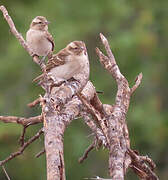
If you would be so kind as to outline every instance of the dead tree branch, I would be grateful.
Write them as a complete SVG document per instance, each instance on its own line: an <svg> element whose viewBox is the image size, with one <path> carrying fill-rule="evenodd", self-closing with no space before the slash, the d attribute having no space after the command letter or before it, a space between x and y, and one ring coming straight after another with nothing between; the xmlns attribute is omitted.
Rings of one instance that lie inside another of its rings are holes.
<svg viewBox="0 0 168 180"><path fill-rule="evenodd" d="M6 163L10 160L15 158L17 156L21 155L28 146L37 139L38 139L43 132L43 129L40 129L35 135L26 142L24 143L22 147L19 148L19 150L13 153L5 159L1 161L0 162L0 166L4 165Z"/></svg>
<svg viewBox="0 0 168 180"><path fill-rule="evenodd" d="M35 100L32 102L28 104L26 105L31 108L37 105L38 104L39 104L44 100L40 94L40 97Z"/></svg>
<svg viewBox="0 0 168 180"><path fill-rule="evenodd" d="M5 123L14 123L21 124L23 126L23 130L21 135L19 139L19 143L20 143L22 147L24 144L24 139L26 131L26 130L30 125L34 125L40 123L44 122L43 121L43 119L42 115L37 116L28 118L21 117L11 116L0 116L0 121L4 122Z"/></svg>
<svg viewBox="0 0 168 180"><path fill-rule="evenodd" d="M130 156L132 161L130 166L133 170L141 179L149 180L153 179L151 180L158 180L159 178L157 177L153 171L154 170L156 166L154 162L149 157L145 156L141 156L137 154L137 153L130 149L129 148L127 152Z"/></svg>
<svg viewBox="0 0 168 180"><path fill-rule="evenodd" d="M38 158L43 154L45 153L45 149L42 150L34 156L36 157L37 158Z"/></svg>
<svg viewBox="0 0 168 180"><path fill-rule="evenodd" d="M125 160L125 156L127 148L127 146L123 132L124 127L126 124L125 120L127 111L129 106L130 98L130 91L128 83L126 79L121 73L118 66L117 65L114 57L111 51L110 47L106 38L101 34L100 33L100 37L102 42L105 47L108 57L103 54L97 47L96 51L100 59L101 64L103 65L105 69L107 69L109 73L110 73L117 83L118 89L114 106L113 107L113 111L110 116L106 117L106 119L108 126L108 130L109 134L108 135L110 140L109 155L109 169L110 175L114 180L117 179L124 179L124 172L126 171L124 168Z"/></svg>
<svg viewBox="0 0 168 180"><path fill-rule="evenodd" d="M131 94L135 93L134 92L139 86L141 82L143 76L141 72L136 78L135 80L135 84L131 89Z"/></svg>
<svg viewBox="0 0 168 180"><path fill-rule="evenodd" d="M82 118L83 116L84 121L92 131L94 135L95 135L97 140L97 144L98 148L102 146L102 145L107 148L108 146L106 138L103 133L101 129L97 127L97 126L88 114L89 113L82 113Z"/></svg>
<svg viewBox="0 0 168 180"><path fill-rule="evenodd" d="M4 6L2 6L4 5L0 6L0 10L2 11L3 15L9 26L11 31L15 37L19 40L20 43L23 47L29 54L29 55L33 57L33 61L40 66L43 71L45 69L45 65L41 63L40 58L39 60L38 56L34 56L33 52L31 50L28 46L21 34L18 32L13 21L9 15L8 12Z"/></svg>
<svg viewBox="0 0 168 180"><path fill-rule="evenodd" d="M26 130L28 126L23 126L22 134L21 135L19 139L19 142L22 147L24 143L24 141Z"/></svg>
<svg viewBox="0 0 168 180"><path fill-rule="evenodd" d="M40 123L44 122L43 121L43 117L41 115L37 116L28 118L21 117L11 116L0 116L0 121L4 122L5 123L15 123L20 124L24 126L28 126Z"/></svg>
<svg viewBox="0 0 168 180"><path fill-rule="evenodd" d="M85 159L87 159L89 152L95 148L96 144L96 138L91 145L86 149L82 157L80 157L78 161L80 162L78 163L82 163Z"/></svg>
<svg viewBox="0 0 168 180"><path fill-rule="evenodd" d="M96 99L88 101L83 96L79 95L78 96L87 109L86 111L89 112L96 121L91 120L87 113L83 113L83 116L86 123L92 130L97 136L99 130L103 134L104 140L109 146L104 146L109 149L109 173L113 180L118 179L124 179L125 174L127 169L130 167L134 170L136 169L137 174L139 177L138 168L139 168L139 172L143 172L145 174L142 167L140 168L131 164L135 161L132 156L127 153L127 149L130 149L130 142L128 129L126 121L126 116L129 106L130 101L130 97L140 84L142 79L142 73L140 73L136 79L135 84L130 90L127 80L121 73L109 46L107 39L100 33L101 40L106 50L108 56L106 56L96 47L96 51L100 59L101 63L104 67L110 73L117 83L118 89L114 105L108 105L106 104L102 105L97 96ZM147 173L148 177L153 178L157 177L153 172L154 163L150 164L151 160L145 160L149 163L149 167L150 172ZM139 156L138 163L142 162L142 156ZM103 120L103 130L101 124ZM146 175L144 179L148 179ZM96 128L100 126L100 129Z"/></svg>
<svg viewBox="0 0 168 180"><path fill-rule="evenodd" d="M109 140L108 145L109 143L109 172L112 179L124 179L124 176L128 167L131 166L132 157L127 155L127 148L130 148L130 143L128 130L126 122L126 115L129 107L130 99L130 98L132 94L140 84L142 79L142 73L139 74L137 78L134 86L130 89L129 86L127 79L122 75L118 66L116 62L113 54L110 48L109 44L107 40L103 35L104 34L100 34L100 37L108 56L106 56L97 48L96 47L96 51L99 57L101 63L104 67L110 73L117 83L118 89L115 102L113 106L108 105L104 106L104 111L106 114L106 116L102 115L102 119L104 119L106 126L106 132L108 132L107 136ZM85 105L87 104L83 102ZM88 104L87 107L89 107Z"/></svg>
<svg viewBox="0 0 168 180"><path fill-rule="evenodd" d="M10 178L4 166L2 166L2 168L8 180L10 180Z"/></svg>

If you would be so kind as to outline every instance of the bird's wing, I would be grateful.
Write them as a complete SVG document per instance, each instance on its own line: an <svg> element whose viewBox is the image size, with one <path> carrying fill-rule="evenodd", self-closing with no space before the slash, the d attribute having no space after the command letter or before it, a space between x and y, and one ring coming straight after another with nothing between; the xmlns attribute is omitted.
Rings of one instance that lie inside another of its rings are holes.
<svg viewBox="0 0 168 180"><path fill-rule="evenodd" d="M65 64L68 56L69 54L70 56L69 52L68 52L64 49L62 49L62 50L57 53L58 54L53 55L51 59L49 59L48 63L46 65L46 70L47 72L51 70L49 69L55 68L53 67L59 66Z"/></svg>
<svg viewBox="0 0 168 180"><path fill-rule="evenodd" d="M67 58L70 54L65 48L63 49L56 54L53 55L51 59L49 59L46 65L46 71L48 72L53 68L57 66L64 65L66 63L67 59ZM33 82L39 81L40 80L44 78L44 73L34 79Z"/></svg>
<svg viewBox="0 0 168 180"><path fill-rule="evenodd" d="M46 72L48 72L53 68L57 66L59 66L65 64L65 61L61 60L63 59L58 58L57 54L53 55L51 59L49 59L46 65ZM36 82L43 79L44 77L44 73L40 75L33 80L33 82Z"/></svg>
<svg viewBox="0 0 168 180"><path fill-rule="evenodd" d="M45 31L45 35L49 42L50 41L52 44L52 52L54 49L55 45L54 40L51 34L47 31Z"/></svg>

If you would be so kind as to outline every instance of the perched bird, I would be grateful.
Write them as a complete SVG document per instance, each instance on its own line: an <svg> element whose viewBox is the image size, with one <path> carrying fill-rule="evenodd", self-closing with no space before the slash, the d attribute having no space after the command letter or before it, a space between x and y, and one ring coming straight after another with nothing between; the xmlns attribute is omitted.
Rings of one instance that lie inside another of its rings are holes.
<svg viewBox="0 0 168 180"><path fill-rule="evenodd" d="M48 31L48 25L49 23L45 17L41 16L36 16L32 21L30 25L30 27L26 34L26 40L29 47L33 52L35 54L33 55L44 56L43 61L47 55L49 59L50 58L52 57L52 52L54 48L54 40L52 36Z"/></svg>
<svg viewBox="0 0 168 180"><path fill-rule="evenodd" d="M72 78L82 70L88 62L88 57L86 47L84 42L80 41L74 41L70 43L63 49L56 54L52 56L52 57L48 62L46 65L46 72L47 74L44 73L36 78L34 81L38 81L39 80L43 81L43 80L46 74L47 75L47 79L55 83L53 84L58 84L61 82L66 81Z"/></svg>

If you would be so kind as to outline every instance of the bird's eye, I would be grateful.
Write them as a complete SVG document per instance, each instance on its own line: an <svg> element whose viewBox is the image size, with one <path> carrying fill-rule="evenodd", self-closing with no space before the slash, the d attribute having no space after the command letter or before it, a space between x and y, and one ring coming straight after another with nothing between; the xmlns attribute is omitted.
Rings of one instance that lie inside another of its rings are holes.
<svg viewBox="0 0 168 180"><path fill-rule="evenodd" d="M42 22L39 22L39 24L42 24Z"/></svg>
<svg viewBox="0 0 168 180"><path fill-rule="evenodd" d="M77 47L73 48L76 50L79 48Z"/></svg>

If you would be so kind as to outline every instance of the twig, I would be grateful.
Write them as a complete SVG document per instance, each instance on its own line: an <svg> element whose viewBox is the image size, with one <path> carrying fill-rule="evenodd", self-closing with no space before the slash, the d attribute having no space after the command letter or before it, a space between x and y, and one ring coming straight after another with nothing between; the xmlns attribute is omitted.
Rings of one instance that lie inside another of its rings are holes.
<svg viewBox="0 0 168 180"><path fill-rule="evenodd" d="M35 106L40 103L43 99L41 96L32 102L28 104L26 105L31 108Z"/></svg>
<svg viewBox="0 0 168 180"><path fill-rule="evenodd" d="M107 39L106 38L102 33L100 33L100 37L102 42L104 46L108 56L111 62L111 64L116 64L115 58L112 52Z"/></svg>
<svg viewBox="0 0 168 180"><path fill-rule="evenodd" d="M42 150L34 156L36 157L37 158L38 158L43 154L46 152L44 148L43 150Z"/></svg>
<svg viewBox="0 0 168 180"><path fill-rule="evenodd" d="M132 165L131 167L137 174L140 178L144 178L148 180L149 179L155 180L159 180L159 179L155 174L153 171L153 169L155 166L154 162L149 158L144 156L140 156L137 154L132 150L128 148L127 151L127 152L130 156L132 161L131 165ZM146 165L148 164L144 163L146 162L151 165L150 166L150 167ZM153 168L150 168L151 167Z"/></svg>
<svg viewBox="0 0 168 180"><path fill-rule="evenodd" d="M82 157L80 157L78 161L79 163L83 163L84 160L87 159L89 152L95 148L96 144L96 140L94 140L92 144L86 149Z"/></svg>
<svg viewBox="0 0 168 180"><path fill-rule="evenodd" d="M19 148L19 150L13 153L10 154L12 155L10 155L5 159L1 161L0 162L0 166L4 165L6 163L10 160L16 157L17 156L21 155L26 148L33 142L40 137L40 136L43 132L43 128L41 129L31 138L29 140L23 144L23 146Z"/></svg>
<svg viewBox="0 0 168 180"><path fill-rule="evenodd" d="M109 146L109 140L108 135L107 128L104 122L104 120L103 120L99 111L95 109L81 93L78 93L77 95L80 100L81 100L83 104L88 110L93 117L96 121L96 122L101 129L103 133L106 138L107 143Z"/></svg>
<svg viewBox="0 0 168 180"><path fill-rule="evenodd" d="M108 146L105 136L103 134L102 130L96 126L96 125L93 120L92 120L88 114L89 113L83 112L81 114L84 120L84 121L88 127L92 130L95 135L97 139L97 142L98 148L102 145L107 148L108 148Z"/></svg>
<svg viewBox="0 0 168 180"><path fill-rule="evenodd" d="M4 166L2 166L2 168L8 180L10 180L10 178Z"/></svg>
<svg viewBox="0 0 168 180"><path fill-rule="evenodd" d="M96 123L99 123L99 120L101 120L101 116L99 112L93 107L83 94L79 93L77 95L79 99L80 99L83 104L87 109L93 117L95 119Z"/></svg>
<svg viewBox="0 0 168 180"><path fill-rule="evenodd" d="M100 48L96 48L96 52L99 57L101 63L104 67L105 69L109 71L109 72L113 77L116 81L118 83L120 83L121 79L125 78L124 77L121 73L119 68L117 64L116 65L116 61L112 52L110 48L110 46L106 38L103 34L100 33L100 37L103 44L106 50L108 57L103 54L99 49Z"/></svg>
<svg viewBox="0 0 168 180"><path fill-rule="evenodd" d="M3 121L5 123L15 123L23 125L23 126L32 125L43 122L43 118L42 115L37 116L28 118L21 117L11 116L0 116L0 121Z"/></svg>
<svg viewBox="0 0 168 180"><path fill-rule="evenodd" d="M147 156L140 156L142 160L143 160L148 163L151 168L152 172L156 167L156 165L152 159Z"/></svg>
<svg viewBox="0 0 168 180"><path fill-rule="evenodd" d="M19 139L20 140L18 140L21 145L22 147L24 143L24 139L26 131L26 130L28 126L23 126L22 134L21 135Z"/></svg>
<svg viewBox="0 0 168 180"><path fill-rule="evenodd" d="M139 86L141 82L143 75L141 72L136 78L135 83L135 84L131 89L131 96L134 92Z"/></svg>
<svg viewBox="0 0 168 180"><path fill-rule="evenodd" d="M23 47L29 54L29 55L33 57L33 61L40 66L43 71L45 68L45 64L42 64L40 58L39 60L38 56L34 56L34 54L28 46L21 34L18 32L13 21L9 15L7 10L3 5L1 6L0 7L1 12L2 10L3 15L9 26L11 31L15 37L19 40L20 43Z"/></svg>

